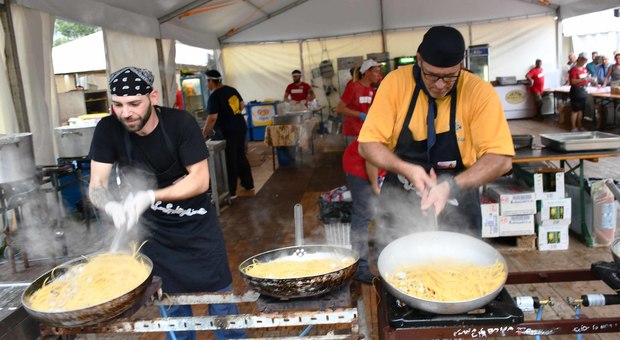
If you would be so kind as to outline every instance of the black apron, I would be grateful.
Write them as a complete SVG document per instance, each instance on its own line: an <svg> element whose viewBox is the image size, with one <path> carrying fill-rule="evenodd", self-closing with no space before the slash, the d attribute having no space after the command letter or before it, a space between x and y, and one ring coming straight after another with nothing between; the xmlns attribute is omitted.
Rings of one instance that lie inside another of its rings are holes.
<svg viewBox="0 0 620 340"><path fill-rule="evenodd" d="M398 138L395 154L403 160L423 167L428 174L432 167L438 176L445 175L455 176L465 170L458 146L455 127L457 98L456 83L450 94L450 129L446 132L436 134L436 141L429 151L427 147L427 140L415 141L409 127L421 88L422 81L419 68L414 65L413 74L416 84L404 123ZM429 230L427 219L423 217L420 207L421 199L405 178L394 173L388 172L381 190L379 212L377 216L378 221L385 230L384 236L378 241L380 249L396 238L412 232ZM479 201L479 194L477 189L462 190L456 198L458 206L447 204L443 212L439 215L438 221L439 229L457 231L479 235L481 228L481 215Z"/></svg>
<svg viewBox="0 0 620 340"><path fill-rule="evenodd" d="M226 287L233 281L229 269L224 240L215 209L207 193L204 193L188 199L168 202L158 201L143 213L140 221L145 230L145 238L146 242L141 251L154 262L153 274L162 277L164 292L172 293L216 291ZM159 123L157 128L161 129L165 146L162 151L170 154L175 161L164 171L156 171L146 153L138 147L134 148L129 133L125 129L124 140L129 166L142 172L147 176L155 177L158 189L168 187L186 175L187 171L178 158L173 144L165 128L160 108L156 107Z"/></svg>

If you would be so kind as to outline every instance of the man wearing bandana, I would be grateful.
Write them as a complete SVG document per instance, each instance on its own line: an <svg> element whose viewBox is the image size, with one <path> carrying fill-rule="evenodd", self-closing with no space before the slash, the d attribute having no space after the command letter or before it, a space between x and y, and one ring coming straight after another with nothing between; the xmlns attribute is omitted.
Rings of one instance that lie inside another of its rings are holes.
<svg viewBox="0 0 620 340"><path fill-rule="evenodd" d="M153 274L162 277L163 292L169 293L212 292L230 290L232 281L224 241L216 212L207 193L209 185L208 152L198 124L188 112L156 105L160 94L152 88L154 79L150 70L134 67L125 67L111 74L109 84L112 97L112 114L98 122L90 149L91 173L89 195L93 204L112 218L115 226L121 230L130 230L139 220L146 242L141 251L153 261ZM239 314L235 304L209 304L209 314L214 315ZM162 315L176 317L192 315L191 306L173 306L162 310ZM243 331L215 331L217 339L244 337ZM195 339L195 332L176 332L176 339ZM111 192L123 193L123 201L115 199Z"/></svg>
<svg viewBox="0 0 620 340"><path fill-rule="evenodd" d="M500 99L490 84L462 68L465 46L463 37L455 28L443 26L429 28L417 51L417 65L398 68L387 75L380 86L358 138L360 154L378 167L388 171L381 191L377 223L379 228L398 228L392 233L388 230L381 230L376 234L389 236L377 241L379 250L393 239L406 233L423 230L428 224L421 216L432 210L438 217L438 226L479 236L482 228L477 187L493 181L511 169L511 159L514 153L511 136Z"/></svg>

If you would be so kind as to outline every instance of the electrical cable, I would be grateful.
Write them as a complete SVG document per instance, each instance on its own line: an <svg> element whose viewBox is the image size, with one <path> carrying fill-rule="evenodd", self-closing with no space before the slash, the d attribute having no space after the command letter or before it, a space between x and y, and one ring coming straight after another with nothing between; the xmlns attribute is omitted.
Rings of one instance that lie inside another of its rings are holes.
<svg viewBox="0 0 620 340"><path fill-rule="evenodd" d="M166 311L166 307L162 305L157 306L159 307L160 313L163 317L167 318L168 316ZM177 340L175 333L172 331L170 331L168 332L172 340Z"/></svg>
<svg viewBox="0 0 620 340"><path fill-rule="evenodd" d="M536 321L538 321L542 320L543 311L544 305L541 304L538 310L536 318ZM536 340L541 340L541 339L540 335L536 335Z"/></svg>
<svg viewBox="0 0 620 340"><path fill-rule="evenodd" d="M581 308L580 306L576 306L575 313L576 320L580 319L580 312ZM582 340L583 333L578 333L576 337L577 340Z"/></svg>
<svg viewBox="0 0 620 340"><path fill-rule="evenodd" d="M312 328L313 326L313 324L311 324L307 326L304 330L299 336L299 337L303 337L307 335Z"/></svg>

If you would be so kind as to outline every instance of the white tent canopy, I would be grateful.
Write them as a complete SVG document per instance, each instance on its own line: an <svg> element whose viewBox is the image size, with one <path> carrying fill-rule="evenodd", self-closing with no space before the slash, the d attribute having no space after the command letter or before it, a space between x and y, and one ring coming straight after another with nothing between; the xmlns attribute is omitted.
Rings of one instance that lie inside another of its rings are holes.
<svg viewBox="0 0 620 340"><path fill-rule="evenodd" d="M6 92L0 100L0 107L15 106L13 113L8 110L10 119L0 120L0 133L13 133L15 128L35 134L35 157L38 164L53 162L51 131L59 123L51 54L51 44L54 18L60 18L103 28L107 72L127 64L159 70L156 88L162 88L164 102L173 98L175 48L171 41L176 40L188 45L222 51L226 81L241 90L247 99L280 96L292 68L304 67L307 80L310 71L325 57L331 60L340 57L387 51L391 53L412 53L420 42L424 27L440 24L453 25L462 32L468 44L493 42L498 69L491 64L491 75L506 75L509 67L513 67L513 73L520 73L534 54L543 53L545 59L556 60L561 53L561 39L552 20L554 16L562 18L618 7L618 0L325 0L52 0L12 0L9 4L15 38L13 60L18 60L20 72L13 76L0 71L0 85L10 82L20 85L21 93L13 98ZM542 37L531 40L537 32L531 32L531 28L543 29ZM525 47L515 53L513 48L520 40ZM521 65L510 65L514 60L520 60ZM289 42L282 44L263 44L266 42Z"/></svg>
<svg viewBox="0 0 620 340"><path fill-rule="evenodd" d="M461 24L546 15L558 15L560 19L611 8L619 6L617 0L436 0L208 0L173 0L163 1L141 0L13 0L17 4L42 11L62 18L131 34L177 40L190 45L212 49L218 49L220 44L296 40L355 34L443 24Z"/></svg>
<svg viewBox="0 0 620 340"><path fill-rule="evenodd" d="M106 70L105 52L104 45L103 32L99 31L89 35L55 47L52 50L53 66L55 74L64 74Z"/></svg>

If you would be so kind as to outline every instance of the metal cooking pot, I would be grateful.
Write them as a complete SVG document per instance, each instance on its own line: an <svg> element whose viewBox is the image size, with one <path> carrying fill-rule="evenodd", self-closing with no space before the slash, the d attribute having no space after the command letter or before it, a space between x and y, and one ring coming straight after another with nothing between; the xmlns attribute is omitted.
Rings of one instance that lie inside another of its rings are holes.
<svg viewBox="0 0 620 340"><path fill-rule="evenodd" d="M286 113L287 114L277 115L273 117L273 125L284 125L301 124L303 120L303 118L302 114Z"/></svg>
<svg viewBox="0 0 620 340"><path fill-rule="evenodd" d="M415 233L402 237L390 243L381 253L378 260L378 269L388 291L401 301L412 307L437 314L457 314L472 311L489 303L497 296L503 287L505 281L493 292L477 299L459 302L438 302L415 297L400 291L390 284L386 279L387 275L395 272L403 265L415 265L437 260L449 260L454 259L455 261L473 263L479 265L493 265L498 259L507 268L505 259L496 249L481 240L464 234L442 231L431 231Z"/></svg>
<svg viewBox="0 0 620 340"><path fill-rule="evenodd" d="M87 308L58 312L44 312L35 310L31 308L28 298L36 291L43 286L44 282L51 279L52 275L52 271L55 278L62 276L73 266L87 261L95 255L78 258L67 262L45 273L30 284L27 289L23 292L21 300L25 309L32 317L52 326L69 328L92 325L110 320L120 315L141 301L146 289L150 285L152 278L152 271L153 265L151 260L143 254L138 254L138 258L142 260L149 268L149 276L139 285L129 292L111 300Z"/></svg>
<svg viewBox="0 0 620 340"><path fill-rule="evenodd" d="M239 270L244 281L259 293L270 296L280 298L296 298L320 295L325 293L341 285L351 278L356 271L359 258L359 255L354 251L343 247L324 245L304 245L276 249L259 254L251 257L242 262L239 266ZM338 260L348 257L353 257L355 262L347 267L324 274L318 275L280 279L255 277L247 274L244 269L255 261L264 262L269 262L281 258L290 256L311 258L320 257L332 257Z"/></svg>
<svg viewBox="0 0 620 340"><path fill-rule="evenodd" d="M95 129L95 126L87 127L61 126L54 129L58 150L58 157L63 158L72 158L88 156Z"/></svg>
<svg viewBox="0 0 620 340"><path fill-rule="evenodd" d="M32 133L20 133L16 134L0 134L0 183L8 183L25 180L34 177L36 173L36 168L34 160L34 155L32 137Z"/></svg>

